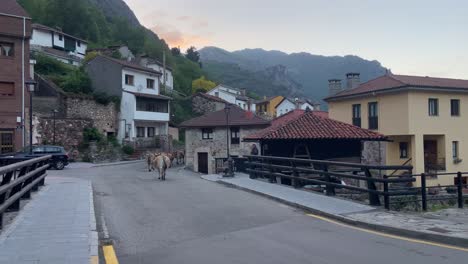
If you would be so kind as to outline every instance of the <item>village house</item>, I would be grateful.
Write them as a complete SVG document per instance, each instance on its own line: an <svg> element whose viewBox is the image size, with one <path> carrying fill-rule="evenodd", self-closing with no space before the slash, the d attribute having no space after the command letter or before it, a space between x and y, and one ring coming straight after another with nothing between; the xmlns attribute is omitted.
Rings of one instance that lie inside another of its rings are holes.
<svg viewBox="0 0 468 264"><path fill-rule="evenodd" d="M140 56L138 59L139 64L142 66L150 68L163 74L161 78L161 84L165 84L164 87L164 92L169 92L173 91L174 87L173 74L173 68L169 67L163 63L154 58L147 56L149 55L143 55L145 56Z"/></svg>
<svg viewBox="0 0 468 264"><path fill-rule="evenodd" d="M329 105L329 114L331 118L360 127L369 129L387 135L390 141L382 146L386 165L410 165L414 166L413 173L422 173L427 172L434 176L428 180L428 185L449 184L454 184L453 178L435 176L436 172L446 172L468 171L468 164L466 158L467 153L468 136L466 132L468 121L468 101L468 80L412 76L388 74L364 83L359 83L359 74L348 75L346 88L342 90L340 81L336 79L330 80L330 88L332 95L325 99Z"/></svg>
<svg viewBox="0 0 468 264"><path fill-rule="evenodd" d="M148 148L155 147L161 136L167 136L170 117L170 103L171 98L160 94L160 83L161 73L152 69L144 67L134 63L109 57L102 55L98 55L86 64L86 69L92 81L93 89L98 92L102 92L109 96L115 96L120 98L120 114L117 138L122 141L131 142L138 148Z"/></svg>
<svg viewBox="0 0 468 264"><path fill-rule="evenodd" d="M201 114L205 114L211 112L213 112L224 109L226 104L230 104L228 102L218 97L208 94L199 92L193 95L191 100L192 102L192 109L194 113Z"/></svg>
<svg viewBox="0 0 468 264"><path fill-rule="evenodd" d="M309 100L296 98L287 98L285 97L275 106L276 116L280 116L289 112L295 109L300 109L304 110L308 109L313 111L316 110L320 110L320 106L318 103L314 103Z"/></svg>
<svg viewBox="0 0 468 264"><path fill-rule="evenodd" d="M254 99L247 96L246 89L239 89L235 88L222 84L221 84L207 92L207 94L218 97L232 104L236 105L245 110L255 112L256 108L254 101Z"/></svg>
<svg viewBox="0 0 468 264"><path fill-rule="evenodd" d="M282 96L274 96L268 97L264 96L264 98L255 102L256 106L256 113L263 117L268 119L272 119L276 117L277 116L276 112L276 108L279 103L283 101L284 97Z"/></svg>
<svg viewBox="0 0 468 264"><path fill-rule="evenodd" d="M310 159L343 161L347 162L362 163L366 164L369 159L367 155L372 154L365 151L362 147L363 143L369 141L376 142L385 141L386 137L381 134L328 118L327 112L296 109L274 119L269 127L252 134L244 138L244 142L255 142L259 143L262 155L269 156L289 157Z"/></svg>
<svg viewBox="0 0 468 264"><path fill-rule="evenodd" d="M22 148L25 144L26 133L25 120L28 120L27 112L29 112L29 95L28 88L25 83L31 80L31 72L29 56L29 43L31 35L31 19L24 9L14 0L3 0L0 6L0 111L0 154L14 152Z"/></svg>
<svg viewBox="0 0 468 264"><path fill-rule="evenodd" d="M67 64L76 66L80 66L85 56L87 48L87 41L63 32L60 28L53 28L39 24L33 24L32 27L33 31L31 41L31 50L32 54L38 53L55 59Z"/></svg>
<svg viewBox="0 0 468 264"><path fill-rule="evenodd" d="M229 131L227 131L227 125L226 110L221 110L214 112L208 113L202 116L184 122L179 126L185 129L186 158L185 161L187 167L192 169L197 172L212 174L218 172L223 165L227 158L227 144L229 144L230 153L231 157L240 157L250 154L255 143L249 142L243 142L242 138L269 126L269 121L262 119L251 112L243 110L237 106L231 105L229 108Z"/></svg>

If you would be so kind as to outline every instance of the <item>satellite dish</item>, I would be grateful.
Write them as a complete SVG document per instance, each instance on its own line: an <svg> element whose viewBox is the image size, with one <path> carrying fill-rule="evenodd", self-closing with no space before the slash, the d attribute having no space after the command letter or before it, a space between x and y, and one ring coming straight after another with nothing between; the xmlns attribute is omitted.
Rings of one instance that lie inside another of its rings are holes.
<svg viewBox="0 0 468 264"><path fill-rule="evenodd" d="M137 86L137 90L140 91L144 90L143 89L143 86L141 84Z"/></svg>

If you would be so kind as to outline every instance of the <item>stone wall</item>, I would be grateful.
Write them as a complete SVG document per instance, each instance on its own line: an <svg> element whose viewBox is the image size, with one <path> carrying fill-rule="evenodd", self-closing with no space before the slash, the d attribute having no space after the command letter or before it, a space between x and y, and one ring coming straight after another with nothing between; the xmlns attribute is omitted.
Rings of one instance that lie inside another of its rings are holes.
<svg viewBox="0 0 468 264"><path fill-rule="evenodd" d="M67 97L65 102L66 112L66 117L70 119L89 119L93 121L93 126L97 128L101 132L106 135L106 134L111 133L116 134L118 125L118 113L116 105L112 102L107 105L100 104L90 98L80 97Z"/></svg>
<svg viewBox="0 0 468 264"><path fill-rule="evenodd" d="M215 128L213 132L213 139L203 141L201 129L194 128L185 130L186 154L186 167L198 172L198 153L208 153L208 173L215 173L215 161L219 158L227 158L226 132L226 128ZM255 127L251 128L241 128L240 131L241 142L237 145L230 144L230 156L237 156L241 157L250 153L254 144L257 144L257 148L261 149L257 143L247 142L242 142L242 138L263 129L265 127Z"/></svg>
<svg viewBox="0 0 468 264"><path fill-rule="evenodd" d="M210 112L214 112L225 108L225 104L220 102L213 101L199 95L195 95L192 99L192 108L194 112L200 114L204 114Z"/></svg>
<svg viewBox="0 0 468 264"><path fill-rule="evenodd" d="M68 119L56 118L55 121L55 144L64 146L67 151L73 150L77 148L81 144L83 137L83 129L93 127L93 123L92 120L86 119ZM42 117L38 119L37 126L37 133L35 133L36 139L39 144L53 144L54 138L54 119Z"/></svg>
<svg viewBox="0 0 468 264"><path fill-rule="evenodd" d="M363 144L362 149L362 158L361 162L364 164L373 165L385 165L386 161L386 142L370 141L366 141L361 144Z"/></svg>

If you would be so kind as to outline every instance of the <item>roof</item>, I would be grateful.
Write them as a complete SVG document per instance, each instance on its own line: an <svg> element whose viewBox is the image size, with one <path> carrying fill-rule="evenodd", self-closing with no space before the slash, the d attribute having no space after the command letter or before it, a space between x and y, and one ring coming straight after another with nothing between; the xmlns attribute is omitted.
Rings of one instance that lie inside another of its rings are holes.
<svg viewBox="0 0 468 264"><path fill-rule="evenodd" d="M32 28L35 29L40 30L49 31L61 34L80 41L80 42L87 43L88 43L87 41L72 35L65 33L61 30L56 28L49 27L41 24L34 23L33 25L32 23Z"/></svg>
<svg viewBox="0 0 468 264"><path fill-rule="evenodd" d="M172 98L167 96L161 95L157 95L141 93L130 92L126 91L127 92L133 94L138 97L142 97L155 99L166 100L172 100Z"/></svg>
<svg viewBox="0 0 468 264"><path fill-rule="evenodd" d="M235 105L231 105L230 109L229 118L229 126L266 126L270 124L270 122L261 118L257 116L253 113L248 111L245 111ZM186 127L184 128L195 127L221 127L226 126L226 114L224 109L215 112L211 112L199 117L194 118L190 120L184 122L180 124L180 127Z"/></svg>
<svg viewBox="0 0 468 264"><path fill-rule="evenodd" d="M305 99L297 99L297 101L296 100L295 98L289 98L285 97L274 107L276 108L280 105L286 100L292 103L292 104L296 104L294 103L297 102L302 106L303 104L307 103L313 106L319 105L319 103L310 101L311 100Z"/></svg>
<svg viewBox="0 0 468 264"><path fill-rule="evenodd" d="M259 104L266 103L271 101L272 100L277 97L281 97L279 96L269 96L271 97L267 97L263 99L259 100L258 100L254 103Z"/></svg>
<svg viewBox="0 0 468 264"><path fill-rule="evenodd" d="M95 57L101 57L111 61L117 63L126 68L128 68L132 69L146 72L159 75L161 75L163 74L150 68L144 67L134 63L123 60L118 59L107 56L100 54Z"/></svg>
<svg viewBox="0 0 468 264"><path fill-rule="evenodd" d="M0 6L0 13L8 14L10 15L19 16L23 17L30 18L29 14L17 3L17 0L2 0Z"/></svg>
<svg viewBox="0 0 468 264"><path fill-rule="evenodd" d="M160 66L160 67L164 67L164 64L155 58L152 57L146 54L144 55L139 56L136 58L138 62L139 61L143 58L146 58L148 60L148 64L156 64ZM169 66L166 63L166 70L173 71L173 69Z"/></svg>
<svg viewBox="0 0 468 264"><path fill-rule="evenodd" d="M42 52L48 54L66 59L70 59L79 62L81 62L83 59L66 51L62 50L60 50L48 47L39 46L31 45L31 50L34 52Z"/></svg>
<svg viewBox="0 0 468 264"><path fill-rule="evenodd" d="M192 98L196 96L200 96L206 98L206 99L222 103L226 103L230 104L228 102L223 99L216 96L211 95L206 93L199 92L195 94L192 97Z"/></svg>
<svg viewBox="0 0 468 264"><path fill-rule="evenodd" d="M328 118L322 117L321 114L314 113L314 111L309 111L295 110L272 121L273 125L263 130L248 136L244 140L295 140L318 139L345 139L368 140L387 140L384 135L365 129L345 123Z"/></svg>
<svg viewBox="0 0 468 264"><path fill-rule="evenodd" d="M449 90L451 89L463 91L468 91L468 80L457 79L441 78L416 76L400 75L387 74L364 83L353 89L341 91L335 95L325 98L326 101L344 98L351 96L365 95L371 93L398 89L402 88L437 89L445 89Z"/></svg>

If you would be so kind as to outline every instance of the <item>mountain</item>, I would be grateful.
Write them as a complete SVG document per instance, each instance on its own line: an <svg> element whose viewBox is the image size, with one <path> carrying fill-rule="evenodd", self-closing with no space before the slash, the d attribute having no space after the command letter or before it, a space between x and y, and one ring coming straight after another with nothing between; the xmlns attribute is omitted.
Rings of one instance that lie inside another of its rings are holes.
<svg viewBox="0 0 468 264"><path fill-rule="evenodd" d="M356 56L327 56L315 55L303 52L289 54L279 51L268 51L261 49L247 49L231 52L215 47L207 47L200 50L201 58L204 68L209 78L234 86L243 87L253 91L260 95L271 95L276 94L288 96L303 96L318 100L322 99L328 95L328 80L333 78L344 79L347 72L361 72L361 81L366 81L384 74L387 70L377 61L369 61Z"/></svg>

